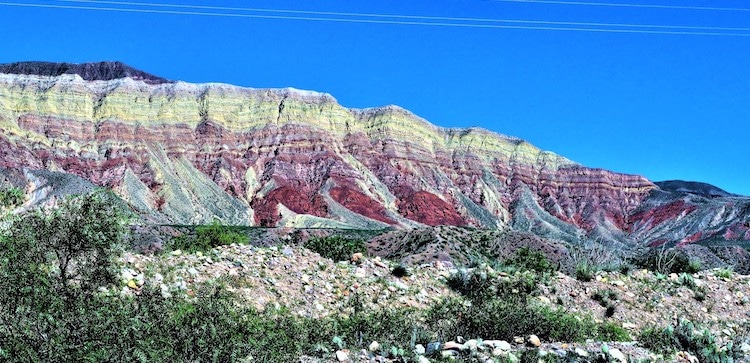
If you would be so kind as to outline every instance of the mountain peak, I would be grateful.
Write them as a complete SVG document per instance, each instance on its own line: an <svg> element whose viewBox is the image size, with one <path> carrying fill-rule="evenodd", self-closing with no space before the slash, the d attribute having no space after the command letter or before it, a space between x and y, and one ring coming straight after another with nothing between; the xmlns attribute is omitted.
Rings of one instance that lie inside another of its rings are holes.
<svg viewBox="0 0 750 363"><path fill-rule="evenodd" d="M152 84L170 83L171 81L134 68L121 62L113 61L109 61L85 63L68 63L36 61L30 61L26 62L20 62L0 64L0 73L27 75L50 76L59 76L65 74L77 74L83 79L89 81L94 81L101 80L105 81L124 78L130 78Z"/></svg>
<svg viewBox="0 0 750 363"><path fill-rule="evenodd" d="M711 198L716 197L722 197L737 196L722 189L707 183L678 180L667 180L669 181L654 182L660 189L667 191L689 193Z"/></svg>

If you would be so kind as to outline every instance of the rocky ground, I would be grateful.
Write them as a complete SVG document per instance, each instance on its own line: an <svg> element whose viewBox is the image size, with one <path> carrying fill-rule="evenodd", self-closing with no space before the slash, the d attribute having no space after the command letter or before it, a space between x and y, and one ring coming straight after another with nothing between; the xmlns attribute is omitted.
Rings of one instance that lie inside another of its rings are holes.
<svg viewBox="0 0 750 363"><path fill-rule="evenodd" d="M282 245L267 247L234 244L215 248L208 252L186 253L178 250L154 255L127 253L121 258L123 294L137 294L146 285L152 284L159 287L164 295L184 293L189 296L202 284L222 283L259 310L287 308L292 314L315 318L350 312L352 299L358 299L370 310L408 307L423 309L442 299L456 295L446 284L446 278L457 271L451 265L439 262L410 266L408 276L396 277L391 273L397 263L376 257L354 256L352 260L335 263L303 247ZM750 277L736 274L728 270L706 270L695 274L663 275L644 270L626 272L598 272L591 281L584 282L560 273L541 286L538 303L559 306L568 311L593 315L597 320L615 322L630 332L634 338L645 328L651 326L666 326L681 318L686 318L709 329L721 343L739 336L747 336L750 319ZM541 342L533 336L523 336L511 341L498 341L491 337L455 337L454 341L415 347L418 352L427 353L438 348L448 355L481 357L480 361L510 361L526 347L538 347L542 355L550 354L575 360L609 350L611 357L622 356L632 361L689 360L694 359L682 352L674 357L659 357L633 342L627 343L601 343ZM374 341L369 350L358 352L339 351L331 355L330 360L385 361L378 353L378 343ZM747 340L743 347L750 354ZM314 359L302 357L303 362Z"/></svg>

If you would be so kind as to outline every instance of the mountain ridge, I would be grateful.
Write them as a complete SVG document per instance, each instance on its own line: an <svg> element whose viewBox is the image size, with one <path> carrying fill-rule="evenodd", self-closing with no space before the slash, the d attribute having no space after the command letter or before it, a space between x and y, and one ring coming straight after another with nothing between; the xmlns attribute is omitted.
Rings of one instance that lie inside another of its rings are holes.
<svg viewBox="0 0 750 363"><path fill-rule="evenodd" d="M254 89L223 84L153 83L128 77L108 80L86 80L77 75L44 76L0 73L0 167L42 169L72 173L98 185L110 187L144 215L160 215L164 223L201 224L217 218L231 224L296 227L375 228L449 225L515 229L571 243L586 237L619 246L692 243L719 238L723 240L750 239L750 217L744 211L744 201L718 198L708 204L659 187L644 177L585 167L552 152L542 151L526 141L479 128L449 129L437 126L399 106L360 109L344 108L330 94L292 89Z"/></svg>
<svg viewBox="0 0 750 363"><path fill-rule="evenodd" d="M0 73L24 75L53 76L59 76L65 74L75 74L88 81L101 80L110 80L126 78L131 78L143 81L150 84L170 83L171 81L140 70L118 61L110 61L79 63L53 62L38 61L26 61L19 62L0 64Z"/></svg>

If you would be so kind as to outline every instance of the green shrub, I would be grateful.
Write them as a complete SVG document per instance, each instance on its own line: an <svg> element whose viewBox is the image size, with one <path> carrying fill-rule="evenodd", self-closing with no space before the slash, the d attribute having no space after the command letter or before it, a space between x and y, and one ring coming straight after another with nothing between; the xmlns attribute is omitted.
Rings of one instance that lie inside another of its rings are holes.
<svg viewBox="0 0 750 363"><path fill-rule="evenodd" d="M396 277L401 278L409 275L408 269L404 266L402 265L398 265L392 269L391 274Z"/></svg>
<svg viewBox="0 0 750 363"><path fill-rule="evenodd" d="M22 204L24 200L24 193L22 189L17 187L9 187L11 188L0 189L0 207L8 207L13 208Z"/></svg>
<svg viewBox="0 0 750 363"><path fill-rule="evenodd" d="M674 339L673 327L665 328L649 327L642 331L639 337L639 344L659 354L669 355L675 352L675 347L677 343Z"/></svg>
<svg viewBox="0 0 750 363"><path fill-rule="evenodd" d="M331 237L317 238L313 238L307 241L303 246L321 255L322 257L331 259L335 261L347 261L351 258L353 254L358 253L366 254L367 250L365 242L359 239L346 238L338 236L329 236Z"/></svg>
<svg viewBox="0 0 750 363"><path fill-rule="evenodd" d="M688 273L690 274L699 272L702 268L702 264L699 260L691 259L683 252L673 249L659 248L655 248L649 250L640 256L634 259L634 263L639 267L663 274L678 273Z"/></svg>
<svg viewBox="0 0 750 363"><path fill-rule="evenodd" d="M539 277L532 272L521 273L517 273L507 278L498 278L487 273L487 270L477 269L470 269L460 268L456 273L449 276L446 281L447 285L452 289L466 297L474 301L481 301L493 299L498 299L519 301L526 302L529 296L535 294L538 290Z"/></svg>
<svg viewBox="0 0 750 363"><path fill-rule="evenodd" d="M434 306L428 314L427 320L432 330L442 337L469 336L491 337L495 339L513 340L513 336L535 334L544 340L559 341L582 341L586 339L597 339L618 340L627 339L627 333L613 325L595 323L592 318L571 314L561 309L540 305L531 297L538 293L538 286L541 280L537 273L531 272L521 273L505 277L496 276L483 269L460 269L447 279L447 285L470 300L467 304L461 299L448 299Z"/></svg>
<svg viewBox="0 0 750 363"><path fill-rule="evenodd" d="M696 301L701 302L705 301L707 297L706 291L704 287L696 287L697 288L693 289L694 292L693 297Z"/></svg>
<svg viewBox="0 0 750 363"><path fill-rule="evenodd" d="M699 272L703 269L701 261L693 259L689 259L688 264L686 268L684 268L684 272L691 274Z"/></svg>
<svg viewBox="0 0 750 363"><path fill-rule="evenodd" d="M661 328L652 327L644 330L640 336L639 340L641 345L654 351L666 355L671 354L678 350L686 351L696 356L700 362L732 362L735 358L739 358L743 355L739 349L739 341L730 341L725 346L720 347L715 337L707 330L699 330L692 322L685 320L681 320L677 325Z"/></svg>
<svg viewBox="0 0 750 363"><path fill-rule="evenodd" d="M602 307L608 306L610 302L618 300L618 296L616 292L608 289L609 290L598 290L591 296L593 300L598 302Z"/></svg>
<svg viewBox="0 0 750 363"><path fill-rule="evenodd" d="M692 275L685 273L681 273L678 278L677 280L677 284L681 286L684 286L693 289L697 287L697 285Z"/></svg>
<svg viewBox="0 0 750 363"><path fill-rule="evenodd" d="M552 341L559 341L580 342L589 339L612 341L617 340L628 340L629 336L626 331L612 324L598 324L590 317L571 314L562 309L532 304L520 304L516 302L498 299L493 299L478 303L473 302L468 306L459 299L448 299L434 306L428 314L427 321L430 325L430 329L434 331L441 337L470 336L489 337L511 341L514 336L535 334L543 340Z"/></svg>
<svg viewBox="0 0 750 363"><path fill-rule="evenodd" d="M614 315L616 311L616 307L615 306L610 304L611 305L607 305L605 311L604 315L608 318L613 316Z"/></svg>
<svg viewBox="0 0 750 363"><path fill-rule="evenodd" d="M247 243L248 239L244 234L235 231L229 226L222 225L215 219L211 224L195 227L195 236L184 235L175 237L172 242L172 248L186 251L191 253L199 251L203 252L207 252L216 247L226 245Z"/></svg>
<svg viewBox="0 0 750 363"><path fill-rule="evenodd" d="M716 269L713 273L716 277L724 279L729 279L732 277L733 269L731 268L721 268L720 269Z"/></svg>
<svg viewBox="0 0 750 363"><path fill-rule="evenodd" d="M516 250L512 257L502 262L504 265L516 267L517 269L522 271L526 270L541 273L547 273L556 271L557 267L551 263L544 253L532 250L526 246Z"/></svg>
<svg viewBox="0 0 750 363"><path fill-rule="evenodd" d="M580 263L576 265L575 272L575 276L577 280L584 282L588 282L593 280L595 276L596 272L595 268L591 265L587 263Z"/></svg>

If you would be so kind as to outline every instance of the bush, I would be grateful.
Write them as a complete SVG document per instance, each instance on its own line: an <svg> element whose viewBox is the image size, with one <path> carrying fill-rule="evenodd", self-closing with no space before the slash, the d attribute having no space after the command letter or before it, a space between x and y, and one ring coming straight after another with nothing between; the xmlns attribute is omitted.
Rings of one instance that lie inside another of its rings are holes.
<svg viewBox="0 0 750 363"><path fill-rule="evenodd" d="M186 251L191 253L199 251L206 252L218 246L229 245L234 243L239 244L246 243L248 239L244 234L234 231L228 226L222 225L215 219L211 224L195 227L195 236L190 236L184 235L174 238L172 244L172 248Z"/></svg>
<svg viewBox="0 0 750 363"><path fill-rule="evenodd" d="M693 297L696 301L701 302L705 301L707 297L706 291L704 287L695 287L697 288L693 289L694 293Z"/></svg>
<svg viewBox="0 0 750 363"><path fill-rule="evenodd" d="M335 261L347 261L351 258L353 254L358 253L366 254L367 250L365 242L359 239L354 239L335 236L319 238L313 238L307 241L303 246L321 255L322 257L331 259Z"/></svg>
<svg viewBox="0 0 750 363"><path fill-rule="evenodd" d="M565 269L567 273L577 272L579 268L584 268L585 273L581 277L592 276L598 271L616 271L622 269L625 264L620 256L621 254L613 247L609 247L599 242L591 240L584 240L580 245L571 247L569 251L569 257L565 264ZM590 280L581 280L585 282Z"/></svg>
<svg viewBox="0 0 750 363"><path fill-rule="evenodd" d="M519 301L525 303L531 295L535 294L538 290L538 285L540 281L537 275L530 272L522 273L518 273L508 278L499 279L495 276L490 275L486 270L476 269L463 269L458 269L456 273L449 276L446 282L448 286L457 292L476 302L480 302L493 299L497 299Z"/></svg>
<svg viewBox="0 0 750 363"><path fill-rule="evenodd" d="M4 189L0 189L0 207L8 207L13 208L22 204L24 200L24 193L22 189L17 187L12 187Z"/></svg>
<svg viewBox="0 0 750 363"><path fill-rule="evenodd" d="M634 260L635 264L639 267L663 274L678 273L694 273L699 272L702 268L700 260L691 259L683 252L678 251L673 248L667 249L663 247L651 249Z"/></svg>
<svg viewBox="0 0 750 363"><path fill-rule="evenodd" d="M556 271L557 267L550 262L544 253L532 250L526 246L516 250L512 257L504 261L503 260L503 265L512 266L522 271L526 270L541 273L548 273Z"/></svg>
<svg viewBox="0 0 750 363"><path fill-rule="evenodd" d="M513 301L494 299L478 303L465 304L459 299L448 299L438 304L429 311L427 319L430 329L436 332L438 336L450 339L457 336L475 336L512 341L514 336L535 334L543 340L555 341L581 342L589 339L608 341L622 341L630 339L626 331L613 324L596 324L592 318L568 313L564 310L531 304L519 304Z"/></svg>
<svg viewBox="0 0 750 363"><path fill-rule="evenodd" d="M694 279L691 275L685 273L681 273L677 279L677 283L678 285L687 287L691 289L693 289L697 287L697 285Z"/></svg>
<svg viewBox="0 0 750 363"><path fill-rule="evenodd" d="M584 282L588 282L593 280L596 273L595 268L591 265L587 263L580 263L576 265L575 272L575 276L577 280Z"/></svg>
<svg viewBox="0 0 750 363"><path fill-rule="evenodd" d="M730 362L737 358L743 357L739 347L739 341L735 342L730 341L725 346L720 347L715 337L707 330L698 330L691 321L681 320L677 325L661 328L652 327L644 330L639 339L640 343L645 347L659 353L667 355L673 353L678 350L686 351L696 356L700 362Z"/></svg>
<svg viewBox="0 0 750 363"><path fill-rule="evenodd" d="M399 265L395 267L394 267L391 272L393 276L400 278L404 277L409 275L408 269L404 266L403 265Z"/></svg>
<svg viewBox="0 0 750 363"><path fill-rule="evenodd" d="M513 336L535 334L544 340L561 341L582 341L588 339L615 340L627 339L627 332L610 324L596 324L592 318L571 314L563 310L539 305L534 299L528 299L537 293L541 279L536 273L530 272L516 274L509 277L501 277L493 275L490 270L476 269L460 269L446 280L448 285L468 299L467 304L461 299L448 299L438 304L429 311L427 319L431 329L441 337L470 336L491 337L495 339L513 340Z"/></svg>
<svg viewBox="0 0 750 363"><path fill-rule="evenodd" d="M611 290L598 290L591 296L594 301L596 301L603 307L607 306L610 302L618 300L617 293Z"/></svg>
<svg viewBox="0 0 750 363"><path fill-rule="evenodd" d="M720 269L716 269L713 273L716 277L724 279L729 279L732 277L733 269L731 268L721 268Z"/></svg>

